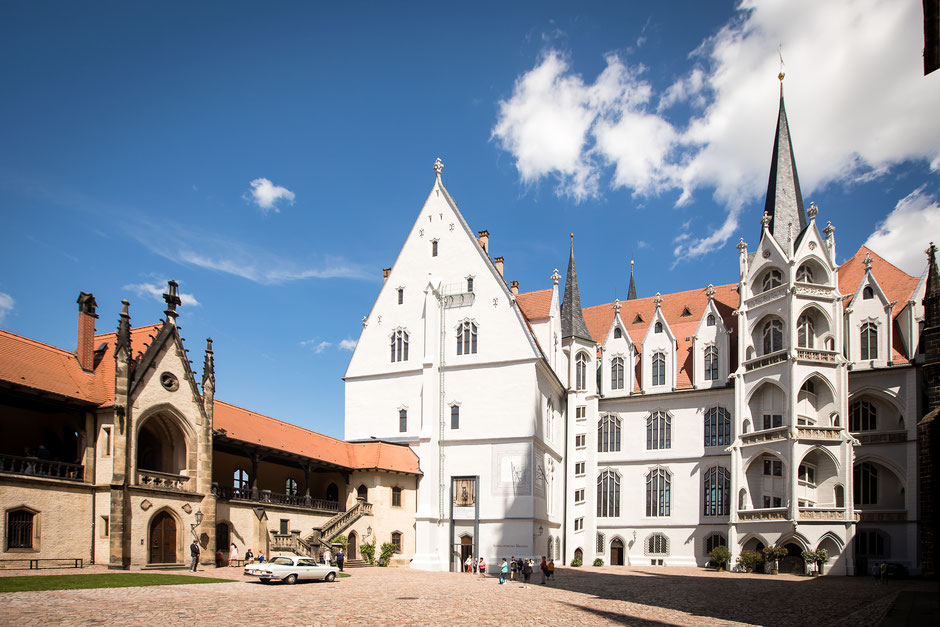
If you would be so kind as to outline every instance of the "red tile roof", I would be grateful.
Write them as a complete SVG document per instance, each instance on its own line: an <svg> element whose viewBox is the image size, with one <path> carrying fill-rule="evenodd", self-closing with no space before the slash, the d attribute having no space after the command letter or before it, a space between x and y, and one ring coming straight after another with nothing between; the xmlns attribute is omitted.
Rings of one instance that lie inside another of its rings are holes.
<svg viewBox="0 0 940 627"><path fill-rule="evenodd" d="M0 329L0 380L39 391L53 394L90 404L100 405L101 396L95 373L83 371L74 353L5 331Z"/></svg>
<svg viewBox="0 0 940 627"><path fill-rule="evenodd" d="M516 296L516 301L525 317L530 321L537 321L549 318L553 289L545 289L531 292L521 293Z"/></svg>
<svg viewBox="0 0 940 627"><path fill-rule="evenodd" d="M840 266L838 274L839 289L842 294L848 296L854 296L865 274L864 259L868 253L872 258L872 271L876 280L890 301L897 301L894 311L895 316L899 313L911 298L917 286L919 279L906 273L882 258L865 246L861 246L853 256Z"/></svg>

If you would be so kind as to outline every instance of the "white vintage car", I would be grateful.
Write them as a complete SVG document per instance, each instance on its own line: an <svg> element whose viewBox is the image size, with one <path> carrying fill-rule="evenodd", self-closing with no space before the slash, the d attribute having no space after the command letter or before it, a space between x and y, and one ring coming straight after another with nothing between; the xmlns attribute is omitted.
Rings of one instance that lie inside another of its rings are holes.
<svg viewBox="0 0 940 627"><path fill-rule="evenodd" d="M315 559L302 556L277 556L267 562L256 564L250 564L245 567L244 575L259 577L262 583L268 583L276 579L288 584L293 584L300 580L324 580L330 582L334 581L337 576L338 568L325 564L318 563Z"/></svg>

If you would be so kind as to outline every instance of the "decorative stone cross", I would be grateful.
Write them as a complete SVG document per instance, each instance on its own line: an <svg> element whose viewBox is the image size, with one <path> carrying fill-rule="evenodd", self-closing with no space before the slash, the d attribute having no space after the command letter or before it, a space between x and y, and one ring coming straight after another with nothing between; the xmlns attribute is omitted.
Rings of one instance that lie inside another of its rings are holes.
<svg viewBox="0 0 940 627"><path fill-rule="evenodd" d="M657 292L653 300L654 303L657 309L660 308L662 301L663 303L663 299L661 296L659 292Z"/></svg>
<svg viewBox="0 0 940 627"><path fill-rule="evenodd" d="M769 228L769 226L772 220L772 218L769 213L765 211L761 219L761 224L762 224L764 228Z"/></svg>
<svg viewBox="0 0 940 627"><path fill-rule="evenodd" d="M747 244L744 242L743 238L739 238L739 242L736 246L740 253L742 253L746 252L747 248Z"/></svg>
<svg viewBox="0 0 940 627"><path fill-rule="evenodd" d="M615 299L615 301L613 305L613 309L615 313L615 315L619 315L620 312L622 307L620 303L619 299Z"/></svg>
<svg viewBox="0 0 940 627"><path fill-rule="evenodd" d="M925 251L928 257L928 261L932 261L934 258L938 249L934 244L934 242L930 242L928 249Z"/></svg>
<svg viewBox="0 0 940 627"><path fill-rule="evenodd" d="M866 269L866 272L870 271L873 260L870 253L866 253L866 257L864 258L863 263Z"/></svg>
<svg viewBox="0 0 940 627"><path fill-rule="evenodd" d="M827 224L823 231L826 236L826 239L831 239L835 229L836 228L831 225L831 221L827 221Z"/></svg>
<svg viewBox="0 0 940 627"><path fill-rule="evenodd" d="M705 292L710 301L711 300L712 300L716 292L716 291L712 284L709 284Z"/></svg>
<svg viewBox="0 0 940 627"><path fill-rule="evenodd" d="M553 282L554 283L552 284L557 286L561 277L559 273L557 267L553 272L550 278Z"/></svg>
<svg viewBox="0 0 940 627"><path fill-rule="evenodd" d="M810 220L815 219L818 213L818 208L815 202L811 202L810 206L807 210L807 215Z"/></svg>
<svg viewBox="0 0 940 627"><path fill-rule="evenodd" d="M438 157L435 162L433 166L434 170L439 177L441 175L444 166L440 158Z"/></svg>

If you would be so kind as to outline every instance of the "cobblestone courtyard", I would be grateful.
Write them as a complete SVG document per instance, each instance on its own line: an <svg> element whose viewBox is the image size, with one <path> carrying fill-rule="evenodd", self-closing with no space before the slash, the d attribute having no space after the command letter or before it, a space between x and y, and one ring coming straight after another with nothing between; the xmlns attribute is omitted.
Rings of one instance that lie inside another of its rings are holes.
<svg viewBox="0 0 940 627"><path fill-rule="evenodd" d="M0 595L5 625L78 625L101 624L143 625L223 625L254 623L266 625L437 625L480 625L625 624L643 626L680 625L878 625L898 591L926 591L931 584L920 582L892 582L887 586L876 586L870 578L770 576L717 573L694 568L602 568L558 569L555 582L545 586L535 583L525 587L516 581L500 587L495 579L452 573L430 573L401 569L366 568L350 570L352 576L329 583L317 582L294 585L263 585L232 568L200 570L199 575L235 579L234 583L159 587L8 593ZM0 571L0 576L109 572L101 566L82 570Z"/></svg>

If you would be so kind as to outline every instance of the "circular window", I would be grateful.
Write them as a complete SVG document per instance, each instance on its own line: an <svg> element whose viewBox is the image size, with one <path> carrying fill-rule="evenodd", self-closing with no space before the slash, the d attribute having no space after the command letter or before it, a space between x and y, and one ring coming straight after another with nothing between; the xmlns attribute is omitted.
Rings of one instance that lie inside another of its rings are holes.
<svg viewBox="0 0 940 627"><path fill-rule="evenodd" d="M163 372L160 376L160 381L164 388L170 391L176 391L179 387L179 382L177 377L173 374L169 372Z"/></svg>

